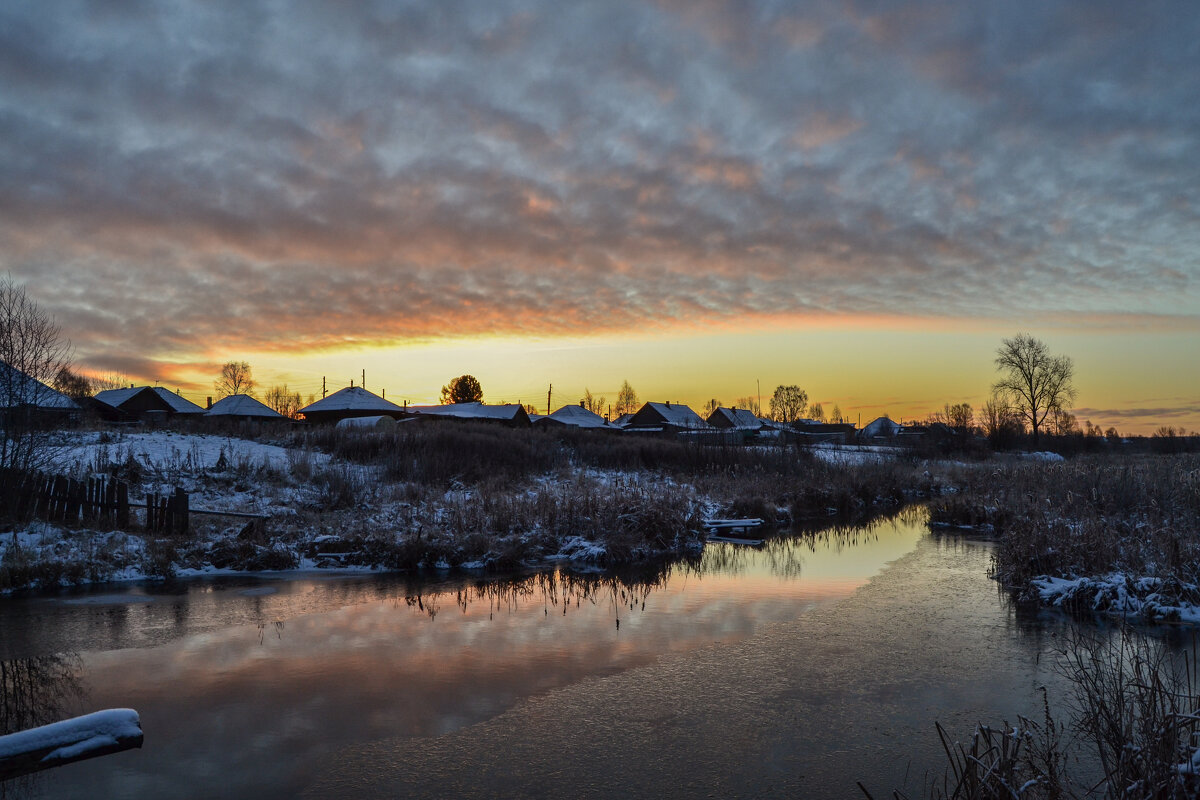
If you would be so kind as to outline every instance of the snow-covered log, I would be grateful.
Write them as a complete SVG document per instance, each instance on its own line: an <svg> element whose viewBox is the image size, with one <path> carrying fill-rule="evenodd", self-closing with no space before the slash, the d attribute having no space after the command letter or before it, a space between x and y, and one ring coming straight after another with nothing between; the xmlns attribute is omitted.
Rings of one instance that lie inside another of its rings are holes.
<svg viewBox="0 0 1200 800"><path fill-rule="evenodd" d="M131 709L109 709L0 737L0 781L90 758L140 747L144 741L138 713Z"/></svg>

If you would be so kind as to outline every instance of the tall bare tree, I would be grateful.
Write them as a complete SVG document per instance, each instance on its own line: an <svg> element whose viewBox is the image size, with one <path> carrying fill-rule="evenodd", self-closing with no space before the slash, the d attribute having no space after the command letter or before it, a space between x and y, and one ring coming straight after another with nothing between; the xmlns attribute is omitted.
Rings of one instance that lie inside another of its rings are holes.
<svg viewBox="0 0 1200 800"><path fill-rule="evenodd" d="M24 469L39 467L48 459L49 434L38 420L39 410L66 402L50 386L70 365L71 346L52 317L28 297L24 288L15 284L10 275L0 279L0 362L7 366L0 368L0 426L4 427L0 439L0 466Z"/></svg>
<svg viewBox="0 0 1200 800"><path fill-rule="evenodd" d="M825 421L825 413L822 404L816 403L810 406L808 410L808 417L817 422L824 423Z"/></svg>
<svg viewBox="0 0 1200 800"><path fill-rule="evenodd" d="M283 416L294 419L298 416L298 412L303 404L300 392L291 392L285 384L271 387L266 393L264 397L265 404Z"/></svg>
<svg viewBox="0 0 1200 800"><path fill-rule="evenodd" d="M753 397L738 397L735 401L734 407L751 411L757 417L761 416L761 407L757 398Z"/></svg>
<svg viewBox="0 0 1200 800"><path fill-rule="evenodd" d="M252 378L251 366L245 361L231 361L223 364L220 376L214 383L214 387L218 394L225 396L241 394L252 395L257 382Z"/></svg>
<svg viewBox="0 0 1200 800"><path fill-rule="evenodd" d="M1021 419L1030 425L1033 434L1034 446L1038 444L1039 432L1052 409L1063 409L1076 398L1077 392L1072 383L1074 372L1073 362L1068 356L1052 356L1045 343L1025 333L1020 333L1010 339L1003 339L994 361L1002 376L993 386L993 391L1006 397Z"/></svg>
<svg viewBox="0 0 1200 800"><path fill-rule="evenodd" d="M781 385L776 388L770 401L771 415L776 422L791 423L802 417L807 406L808 396L806 391L795 385Z"/></svg>
<svg viewBox="0 0 1200 800"><path fill-rule="evenodd" d="M596 397L585 386L585 394L581 401L584 408L596 414L603 416L607 401L604 396Z"/></svg>
<svg viewBox="0 0 1200 800"><path fill-rule="evenodd" d="M627 380L624 380L618 394L615 410L618 417L627 414L635 413L639 407L639 399L637 394Z"/></svg>

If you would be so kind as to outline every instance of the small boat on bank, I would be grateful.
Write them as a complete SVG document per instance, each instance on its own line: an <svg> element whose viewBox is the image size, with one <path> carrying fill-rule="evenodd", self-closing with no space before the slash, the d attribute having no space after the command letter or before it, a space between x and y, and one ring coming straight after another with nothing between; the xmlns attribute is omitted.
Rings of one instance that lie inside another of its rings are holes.
<svg viewBox="0 0 1200 800"><path fill-rule="evenodd" d="M704 522L708 541L716 541L749 546L761 546L765 540L747 535L751 529L760 528L764 523L762 519L756 518L746 519L711 519Z"/></svg>

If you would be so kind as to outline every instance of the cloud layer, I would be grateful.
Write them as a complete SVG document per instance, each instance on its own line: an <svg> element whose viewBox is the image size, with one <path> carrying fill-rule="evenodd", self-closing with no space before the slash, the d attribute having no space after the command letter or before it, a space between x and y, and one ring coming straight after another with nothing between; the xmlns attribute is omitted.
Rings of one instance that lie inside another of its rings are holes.
<svg viewBox="0 0 1200 800"><path fill-rule="evenodd" d="M1200 266L1200 18L1189 3L807 3L684 1L356 3L129 2L5 3L0 14L0 264L57 314L88 363L145 375L155 362L218 359L227 354L490 332L573 333L769 316L880 315L1086 320L1093 324L1198 325Z"/></svg>

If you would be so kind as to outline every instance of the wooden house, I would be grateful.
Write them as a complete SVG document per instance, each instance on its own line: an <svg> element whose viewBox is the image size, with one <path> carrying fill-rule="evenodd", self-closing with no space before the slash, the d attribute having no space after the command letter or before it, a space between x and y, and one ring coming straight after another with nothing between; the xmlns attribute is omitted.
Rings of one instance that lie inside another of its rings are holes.
<svg viewBox="0 0 1200 800"><path fill-rule="evenodd" d="M668 401L663 403L648 402L635 414L626 427L630 432L670 432L675 433L688 430L707 430L710 426L689 407L683 404L673 404Z"/></svg>
<svg viewBox="0 0 1200 800"><path fill-rule="evenodd" d="M531 423L529 416L521 404L486 405L478 402L424 406L407 406L405 410L409 413L418 417L465 421L478 421L504 424L519 427L528 427Z"/></svg>
<svg viewBox="0 0 1200 800"><path fill-rule="evenodd" d="M235 394L219 399L206 413L206 418L220 420L261 421L287 421L285 417L256 399L244 394Z"/></svg>
<svg viewBox="0 0 1200 800"><path fill-rule="evenodd" d="M340 390L299 410L307 421L315 423L335 423L343 419L359 417L368 417L384 415L399 419L407 415L406 409L357 386L351 386Z"/></svg>

